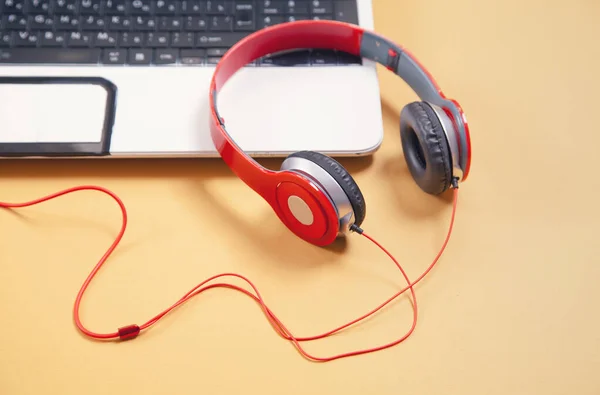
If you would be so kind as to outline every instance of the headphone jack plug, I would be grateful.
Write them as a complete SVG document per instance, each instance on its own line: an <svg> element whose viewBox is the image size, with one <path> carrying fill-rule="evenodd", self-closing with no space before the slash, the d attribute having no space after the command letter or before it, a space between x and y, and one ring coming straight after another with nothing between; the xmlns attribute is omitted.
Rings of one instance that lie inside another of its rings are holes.
<svg viewBox="0 0 600 395"><path fill-rule="evenodd" d="M363 229L356 225L357 224L352 224L350 227L350 231L353 232L357 232L355 233L361 234L363 233Z"/></svg>
<svg viewBox="0 0 600 395"><path fill-rule="evenodd" d="M458 189L459 187L458 183L458 179L457 177L453 177L451 182L452 186L454 189Z"/></svg>

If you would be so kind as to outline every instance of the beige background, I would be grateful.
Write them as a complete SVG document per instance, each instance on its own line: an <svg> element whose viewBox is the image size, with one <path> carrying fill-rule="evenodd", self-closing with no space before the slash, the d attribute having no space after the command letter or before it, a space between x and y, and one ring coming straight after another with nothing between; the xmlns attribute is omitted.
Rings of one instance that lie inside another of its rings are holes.
<svg viewBox="0 0 600 395"><path fill-rule="evenodd" d="M84 192L14 214L0 210L0 394L38 394L332 394L566 394L600 394L600 294L598 176L600 57L600 3L592 0L559 1L375 0L376 29L409 48L428 66L446 92L462 102L471 125L474 155L471 177L462 187L455 233L439 267L417 288L421 317L412 338L392 350L320 365L304 360L290 344L277 337L256 305L242 294L216 289L195 299L131 343L99 343L80 336L71 321L72 304L80 284L117 233L119 216L116 206L100 193ZM255 281L273 308L297 335L311 335L330 329L365 311L404 285L387 258L361 238L351 237L345 251L314 248L296 239L278 222L268 207L217 161L91 162L1 162L0 199L14 201L26 200L83 182L108 186L125 199L131 220L124 242L90 288L83 303L82 318L90 329L109 332L121 325L144 322L210 274L237 270ZM416 98L402 82L380 70L386 137L381 149L372 160L344 161L363 189L369 207L365 228L395 252L413 279L429 264L443 240L450 213L448 200L424 196L411 181L402 158L398 134L398 115L403 105ZM308 350L322 356L381 343L403 334L411 320L409 305L406 298L372 320L332 339L307 345ZM279 160L265 163L277 169Z"/></svg>

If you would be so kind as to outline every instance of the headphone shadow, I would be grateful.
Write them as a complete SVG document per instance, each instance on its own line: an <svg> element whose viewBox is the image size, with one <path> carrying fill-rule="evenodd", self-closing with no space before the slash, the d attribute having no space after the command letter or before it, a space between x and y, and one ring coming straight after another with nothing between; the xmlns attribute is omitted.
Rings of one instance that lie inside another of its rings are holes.
<svg viewBox="0 0 600 395"><path fill-rule="evenodd" d="M415 182L411 175L401 150L401 144L399 144L400 151L397 156L389 157L383 159L380 169L384 179L389 180L389 185L392 191L392 196L396 197L397 205L407 215L418 219L432 217L443 211L445 207L452 203L453 198L451 189L437 196L430 195L422 191ZM391 104L385 100L382 100L382 109L384 118L393 119L398 119L399 115L399 111ZM395 136L400 142L400 134L398 128Z"/></svg>
<svg viewBox="0 0 600 395"><path fill-rule="evenodd" d="M231 239L236 240L236 245L241 242L244 246L252 248L263 255L268 255L273 261L288 263L283 266L286 270L301 268L316 268L326 263L332 263L339 262L338 258L344 253L347 247L345 238L338 239L331 245L321 248L310 245L296 236L283 225L272 210L268 210L266 216L255 222L250 222L243 218L238 217L233 211L228 209L225 202L209 190L203 181L190 184L187 190L201 200L203 204L209 205L212 218L219 221L220 226L228 232L235 236ZM206 214L198 212L198 217L202 218ZM256 260L256 263L263 262L263 260Z"/></svg>
<svg viewBox="0 0 600 395"><path fill-rule="evenodd" d="M317 268L326 263L333 263L340 262L338 258L346 252L348 237L337 238L331 245L324 247L317 247L310 245L296 236L283 225L272 210L268 210L267 217L253 224L237 216L232 210L228 209L225 202L208 189L202 177L198 177L196 182L190 183L190 193L199 197L203 203L209 204L213 212L222 225L226 224L228 231L233 232L239 237L262 254L268 254L275 261L281 262L285 261L293 265L280 266L287 270L302 267ZM374 160L370 156L357 158L340 158L336 159L351 173L356 174L370 166ZM264 158L256 160L268 169L279 169L284 158ZM290 253L290 251L298 251L298 253ZM255 193L249 190L248 193Z"/></svg>

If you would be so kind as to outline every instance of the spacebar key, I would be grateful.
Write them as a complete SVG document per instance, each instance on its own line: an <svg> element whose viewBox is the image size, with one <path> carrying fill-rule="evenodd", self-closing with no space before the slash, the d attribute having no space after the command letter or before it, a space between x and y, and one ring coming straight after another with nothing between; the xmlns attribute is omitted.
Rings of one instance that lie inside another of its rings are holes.
<svg viewBox="0 0 600 395"><path fill-rule="evenodd" d="M0 49L0 63L38 64L95 64L99 62L100 58L100 49L66 49L44 48L10 48L6 49Z"/></svg>

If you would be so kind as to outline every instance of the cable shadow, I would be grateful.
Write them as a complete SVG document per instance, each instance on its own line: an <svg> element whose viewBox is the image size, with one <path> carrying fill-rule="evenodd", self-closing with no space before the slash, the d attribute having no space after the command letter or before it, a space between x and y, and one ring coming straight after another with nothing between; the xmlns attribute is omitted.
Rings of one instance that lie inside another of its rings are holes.
<svg viewBox="0 0 600 395"><path fill-rule="evenodd" d="M116 229L115 226L100 222L90 218L85 218L77 213L72 212L68 214L61 213L47 212L38 213L34 216L21 212L22 208L0 208L3 211L15 216L21 221L26 223L29 225L34 225L39 228L73 227L76 227L82 229L92 229L99 230L105 235L114 239Z"/></svg>
<svg viewBox="0 0 600 395"><path fill-rule="evenodd" d="M21 211L21 208L0 208L0 212L13 216L21 222L26 224L31 227L42 228L46 230L50 230L58 228L64 229L66 228L75 229L79 232L96 231L106 238L106 249L113 242L120 227L115 226L89 217L85 217L76 212L64 213L58 213L47 211L39 212L33 215ZM139 243L134 240L122 240L119 244L118 248L113 251L110 258L113 259L118 256L121 257L125 254L138 247ZM100 258L99 254L96 259Z"/></svg>
<svg viewBox="0 0 600 395"><path fill-rule="evenodd" d="M9 213L7 214L15 217L20 220L28 222L32 222L30 218L25 215L17 209L10 208L6 208L2 207L0 210L3 212Z"/></svg>

